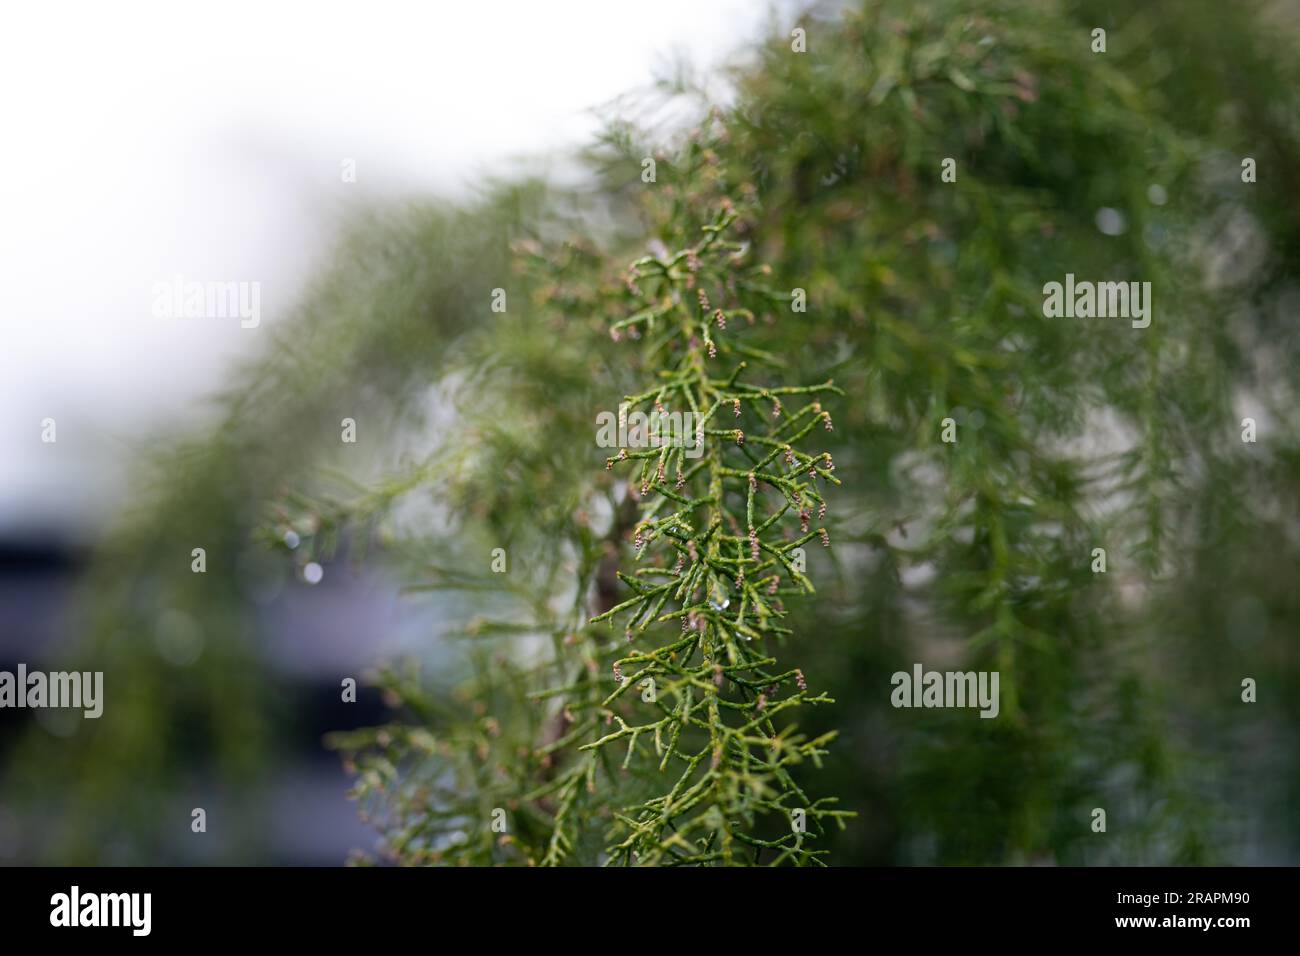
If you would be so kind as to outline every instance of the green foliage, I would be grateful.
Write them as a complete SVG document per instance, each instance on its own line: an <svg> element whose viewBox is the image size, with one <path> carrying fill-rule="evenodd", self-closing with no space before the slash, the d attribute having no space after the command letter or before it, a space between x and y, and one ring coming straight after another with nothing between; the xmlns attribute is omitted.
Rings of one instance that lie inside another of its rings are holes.
<svg viewBox="0 0 1300 956"><path fill-rule="evenodd" d="M356 797L381 834L380 858L413 864L813 862L990 863L1139 864L1290 860L1300 847L1297 668L1287 642L1300 620L1295 588L1300 441L1294 421L1300 214L1291 170L1300 164L1294 29L1263 4L868 0L853 8L807 12L808 53L796 55L780 30L735 72L736 99L724 108L697 102L695 129L658 128L624 104L587 158L594 184L582 190L503 185L465 213L416 211L363 225L282 346L226 404L226 423L164 505L122 538L130 554L164 553L170 526L202 500L206 525L246 542L258 516L276 540L288 524L304 531L303 559L364 543L416 589L440 593L455 655L383 667L374 677L395 708L389 724L332 738L357 774ZM700 460L669 450L632 451L605 471L593 420L623 397L711 415ZM889 675L914 663L1001 672L1002 715L891 709ZM1153 323L1044 317L1042 286L1065 277L1152 282ZM361 407L385 423L370 458L340 476L334 423ZM791 530L833 484L825 526L836 547L810 549L806 578L788 559L820 529ZM161 693L140 701L149 717L114 732L131 741L178 709ZM162 785L176 788L175 742L150 742ZM103 593L121 596L144 567L103 569ZM103 766L88 783L102 799L130 788ZM114 658L157 670L145 645L114 644ZM233 734L216 699L203 696L216 734ZM1245 414L1262 423L1257 445L1239 441ZM1259 704L1239 702L1244 676L1260 680ZM1260 159L1259 183L1241 183L1239 160ZM1109 833L1089 831L1091 808L1108 809ZM793 833L787 811L808 809L809 833ZM494 287L509 290L507 314L487 310ZM1092 27L1108 29L1108 53L1090 52ZM1118 211L1122 228L1098 229L1099 209ZM807 290L808 313L789 311L793 288ZM657 158L657 182L640 181L643 157ZM1107 574L1091 571L1093 548L1107 548ZM940 180L943 159L956 159L957 182ZM493 548L506 550L508 571L492 572ZM656 701L640 700L644 678L656 679ZM950 416L959 440L939 441Z"/></svg>
<svg viewBox="0 0 1300 956"><path fill-rule="evenodd" d="M697 422L698 458L682 443L618 455L641 466L632 484L643 501L634 536L637 556L649 562L632 576L618 572L634 595L593 618L593 622L625 618L629 643L666 622L680 622L682 634L649 650L633 650L613 663L617 687L600 704L605 709L635 687L647 687L660 719L631 725L612 713L617 729L583 748L593 750L626 740L628 767L645 737L653 739L659 770L681 771L668 791L617 815L628 836L611 849L611 862L671 863L736 862L740 850L773 849L772 862L808 861L813 852L803 848L804 823L843 817L824 800L810 801L786 768L807 759L818 762L833 732L811 740L777 729L778 716L802 703L834 703L823 694L809 697L801 670L780 670L767 645L771 637L789 638L781 596L813 594L813 586L793 556L818 535L829 546L826 529L808 530L813 509L823 518L827 507L816 481L838 484L830 455L800 451L796 446L831 419L814 395L840 391L832 386L764 386L747 382L749 361L780 368L778 358L741 342L740 320L755 324L755 310L786 298L763 285L764 268L739 269L747 248L724 237L737 215L730 211L708 226L697 245L662 259L650 255L634 262L628 283L645 308L613 326L613 332L646 337L646 350L665 365L652 389L627 399L619 412L664 417L685 406ZM748 832L758 812L804 815L788 834L765 841ZM799 523L801 535L784 541L777 535L783 521Z"/></svg>
<svg viewBox="0 0 1300 956"><path fill-rule="evenodd" d="M522 668L501 657L481 668L476 682L460 696L472 713L443 712L409 680L386 679L385 686L426 719L418 730L402 724L333 738L359 770L358 794L385 823L387 853L404 862L521 859L534 863L587 862L670 864L760 862L810 862L818 856L804 844L826 821L844 819L831 798L810 799L789 771L807 759L819 763L833 732L808 740L784 716L800 703L834 703L824 694L811 695L799 668L779 669L768 645L789 636L782 597L814 593L796 550L828 532L808 525L827 510L817 482L837 484L830 455L798 448L813 430L831 430L831 417L815 397L835 386L754 385L745 371L750 363L779 372L781 360L742 339L763 311L789 298L771 288L766 266L745 266L746 246L725 237L739 214L725 207L696 244L674 255L641 257L626 275L627 295L641 306L611 326L613 339L645 339L641 352L662 368L651 390L624 399L619 416L681 408L698 417L686 444L661 442L607 460L641 466L637 478L579 496L602 494L610 515L602 548L580 535L585 575L608 575L629 533L641 567L633 574L613 571L632 596L613 604L610 588L581 584L567 616L550 613L568 583L562 575L533 576L529 620L474 621L469 631L477 638L507 641L518 659L521 634L549 632L553 654ZM584 807L595 797L598 815L611 821L609 844L597 858L583 844ZM549 724L530 718L506 733L499 714L515 714L521 694L550 707ZM509 767L484 780L500 739L515 740L521 731L525 741ZM509 807L518 824L494 846L488 821L497 808ZM628 642L651 641L650 647L623 649L595 625L623 618ZM490 579L441 573L440 585L491 590ZM635 688L659 719L639 723L628 704ZM784 522L801 533L779 537ZM484 443L492 448L505 439L491 434Z"/></svg>
<svg viewBox="0 0 1300 956"><path fill-rule="evenodd" d="M1201 644L1161 637L1159 604L1185 593L1189 538L1225 562L1233 546L1194 517L1210 501L1259 533L1261 517L1243 513L1282 491L1275 471L1250 498L1224 491L1243 479L1235 391L1258 393L1256 371L1240 361L1244 327L1269 318L1268 304L1227 327L1220 318L1246 293L1277 301L1276 273L1295 275L1283 258L1264 269L1222 262L1212 244L1216 227L1244 216L1274 217L1268 200L1226 186L1218 140L1233 136L1200 122L1208 110L1167 66L1178 42L1160 43L1178 21L1200 38L1205 13L1162 19L1157 11L1126 14L936 0L928 4L872 2L828 20L808 19L811 53L798 56L777 36L738 77L739 99L670 148L661 133L618 121L592 158L608 195L667 247L687 248L725 195L743 196L753 212L744 234L754 256L809 294L809 318L786 317L771 332L790 380L819 380L832 373L849 398L836 418L836 462L853 480L837 507L837 585L794 613L793 631L822 636L805 650L840 702L812 733L851 727L848 751L866 758L829 769L871 825L847 830L848 852L916 861L1198 862L1223 843L1224 772L1199 773L1204 750L1178 723L1255 720L1224 709L1238 683L1166 685L1167 654L1194 656ZM884 691L890 671L936 657L1002 673L1003 716L991 726L962 714L890 712ZM1042 319L1042 286L1067 274L1153 282L1157 315L1151 327ZM573 297L582 280L570 271L544 291L581 316L609 299ZM1125 823L1103 843L1085 826L1092 806L1109 806ZM1263 39L1233 47L1276 84ZM1096 228L1099 208L1121 209L1125 228L1116 236ZM1099 21L1111 32L1111 53L1093 55L1087 37ZM658 183L650 188L637 181L643 155L658 159ZM1295 149L1294 130L1286 120L1262 141ZM1111 559L1106 576L1091 572L1091 550L1104 545ZM937 441L943 417L959 423L955 446ZM955 157L959 181L941 183L940 163ZM1290 429L1272 435L1273 448L1295 442Z"/></svg>

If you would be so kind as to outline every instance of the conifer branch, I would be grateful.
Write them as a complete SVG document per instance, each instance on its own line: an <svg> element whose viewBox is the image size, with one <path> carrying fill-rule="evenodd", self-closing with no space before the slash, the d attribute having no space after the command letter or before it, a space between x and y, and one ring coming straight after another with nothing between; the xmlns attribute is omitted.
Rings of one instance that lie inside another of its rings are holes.
<svg viewBox="0 0 1300 956"><path fill-rule="evenodd" d="M651 686L651 721L635 722L607 708L607 719L615 728L580 749L588 753L625 747L624 768L646 751L655 770L671 783L660 793L616 814L609 863L669 864L816 863L819 855L805 844L831 819L842 826L847 813L833 809L834 800L812 800L793 779L790 768L805 760L819 761L834 732L810 740L777 723L778 716L801 705L833 702L824 694L810 695L802 670L778 667L769 645L789 635L782 597L814 593L798 549L815 537L830 546L827 528L809 529L827 513L821 486L839 484L830 454L800 448L819 425L830 431L833 422L818 397L843 393L830 381L810 386L766 386L746 380L747 356L762 354L738 341L727 319L754 319L754 311L733 300L740 289L779 300L765 285L766 268L744 266L747 247L726 237L739 215L727 202L697 244L665 258L647 256L633 263L625 284L638 309L611 327L612 337L646 338L650 352L666 359L657 386L625 399L624 409L662 415L683 407L696 416L698 459L687 459L691 435L609 459L606 466L633 463L629 492L640 504L633 545L641 566L634 575L618 575L633 595L591 618L592 624L622 619L631 648L611 663L615 686L600 706L612 709L635 687ZM671 622L680 622L680 635L667 640L656 636ZM788 411L782 399L805 402Z"/></svg>

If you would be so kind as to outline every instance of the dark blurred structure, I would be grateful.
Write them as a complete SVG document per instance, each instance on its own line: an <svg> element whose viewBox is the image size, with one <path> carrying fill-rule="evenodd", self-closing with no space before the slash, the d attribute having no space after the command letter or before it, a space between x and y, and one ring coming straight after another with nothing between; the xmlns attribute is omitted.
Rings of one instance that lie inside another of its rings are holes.
<svg viewBox="0 0 1300 956"><path fill-rule="evenodd" d="M283 711L293 716L287 747L269 767L261 785L262 820L243 820L240 827L254 827L270 837L246 863L266 865L338 865L352 850L370 847L374 835L359 820L355 805L344 797L349 785L337 755L320 745L326 732L380 722L386 713L376 691L361 685L355 705L341 702L339 674L359 675L372 661L379 642L367 643L366 638L382 634L393 609L394 591L373 576L351 577L341 565L312 588L290 586L259 608L258 623L268 671L273 675ZM58 669L75 640L73 607L87 567L89 552L65 543L59 531L0 540L0 670L14 671L20 661L32 669ZM58 718L52 720L52 732L33 726L49 718L50 711L2 708L0 712L0 793L25 770L12 761L14 745L24 733L51 733L50 746L58 746ZM0 800L0 864L23 864L41 845L39 836L26 831L23 821ZM201 842L177 841L177 858L161 862L201 862ZM132 688L113 683L110 671L106 677L107 706L116 708ZM209 822L212 839L221 839L215 815ZM109 848L101 862L114 862ZM194 755L200 764L206 759L203 753Z"/></svg>

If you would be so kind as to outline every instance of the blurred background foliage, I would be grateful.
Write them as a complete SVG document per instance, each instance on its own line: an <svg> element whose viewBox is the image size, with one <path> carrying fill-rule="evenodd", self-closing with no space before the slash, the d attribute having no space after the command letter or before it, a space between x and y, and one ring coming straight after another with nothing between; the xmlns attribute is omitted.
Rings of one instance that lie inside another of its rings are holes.
<svg viewBox="0 0 1300 956"><path fill-rule="evenodd" d="M331 738L357 776L356 797L382 836L379 858L409 862L597 862L608 815L643 783L612 772L565 809L545 792L581 744L555 732L558 703L541 692L604 662L622 635L580 623L618 593L608 569L631 553L626 493L594 442L595 418L654 374L608 327L626 314L624 270L650 246L684 247L727 197L745 205L744 236L778 288L806 288L808 312L760 315L745 340L780 357L789 384L833 379L843 390L826 443L843 484L829 496L832 549L808 552L818 598L790 603L796 637L779 655L838 702L799 714L802 733L841 732L822 768L801 767L801 783L859 815L821 843L833 864L1165 864L1294 862L1300 845L1296 570L1300 569L1300 449L1294 411L1300 341L1300 125L1296 3L871 0L814 7L773 24L770 40L735 64L729 101L706 103L687 71L610 105L606 134L583 155L579 186L538 179L491 183L455 206L427 201L375 211L354 228L271 349L219 398L223 421L209 436L160 439L148 492L100 554L80 605L79 669L105 669L111 696L103 718L58 741L35 726L10 757L4 800L33 830L26 855L42 863L188 861L188 807L219 799L225 823L204 859L257 862L264 837L258 781L294 736L294 717L267 680L251 616L258 578L307 562L382 562L406 586L443 591L450 636L430 637L428 653L377 669L393 721ZM1002 673L1002 716L890 707L890 675L919 661L934 669L995 669ZM1044 319L1042 285L1065 277L1153 284L1153 323L1141 331L1122 319ZM178 668L155 651L159 608L180 609L210 637L198 665ZM572 844L557 855L552 824L559 814L582 820ZM503 805L517 824L504 842L483 823ZM359 445L339 444L341 418L358 420ZM207 575L190 573L190 548L207 546ZM957 445L938 441L943 418L958 422ZM807 30L807 54L791 52L789 29ZM1258 443L1241 442L1244 416L1259 421ZM1258 704L1241 703L1244 677L1259 682ZM1092 808L1107 809L1107 834L1090 831ZM508 552L510 573L490 573L496 547ZM1107 549L1107 574L1091 572L1093 548ZM1257 160L1258 182L1241 182L1242 158ZM507 289L508 312L491 312L492 289ZM656 183L641 182L643 157L656 158ZM1095 27L1107 30L1107 52L1091 52ZM957 160L957 182L939 180L947 157Z"/></svg>

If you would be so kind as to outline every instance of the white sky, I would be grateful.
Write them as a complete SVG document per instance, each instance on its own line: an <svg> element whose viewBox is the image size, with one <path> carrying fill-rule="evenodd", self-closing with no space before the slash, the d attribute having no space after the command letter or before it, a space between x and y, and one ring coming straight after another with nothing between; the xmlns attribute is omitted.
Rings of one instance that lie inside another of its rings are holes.
<svg viewBox="0 0 1300 956"><path fill-rule="evenodd" d="M198 409L233 359L258 348L260 334L291 306L312 266L329 247L341 214L370 195L455 193L457 186L510 157L582 143L596 126L587 109L645 84L667 56L680 49L697 65L715 65L759 31L768 14L764 0L471 0L467 2L301 2L117 3L7 4L0 39L0 528L17 523L97 524L96 515L120 493L121 467L143 436ZM242 330L237 319L166 320L150 314L152 285L179 275L195 281L260 281L262 327ZM41 444L40 421L49 416L57 421L57 443ZM356 159L357 184L341 183L342 159Z"/></svg>

